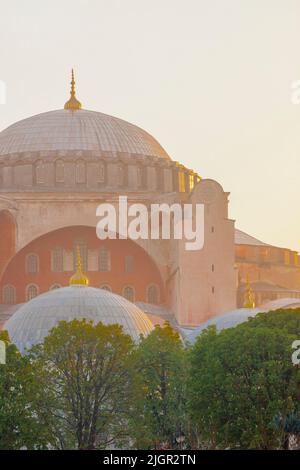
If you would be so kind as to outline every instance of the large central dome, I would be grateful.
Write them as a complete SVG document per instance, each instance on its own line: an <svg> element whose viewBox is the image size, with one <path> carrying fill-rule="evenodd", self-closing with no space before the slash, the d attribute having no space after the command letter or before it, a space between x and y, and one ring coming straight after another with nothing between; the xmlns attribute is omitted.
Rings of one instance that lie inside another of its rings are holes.
<svg viewBox="0 0 300 470"><path fill-rule="evenodd" d="M46 151L96 151L103 153L115 154L120 153L148 156L170 159L167 153L152 136L140 128L121 119L97 112L79 109L75 111L63 109L39 114L15 123L0 133L0 156L21 153Z"/></svg>

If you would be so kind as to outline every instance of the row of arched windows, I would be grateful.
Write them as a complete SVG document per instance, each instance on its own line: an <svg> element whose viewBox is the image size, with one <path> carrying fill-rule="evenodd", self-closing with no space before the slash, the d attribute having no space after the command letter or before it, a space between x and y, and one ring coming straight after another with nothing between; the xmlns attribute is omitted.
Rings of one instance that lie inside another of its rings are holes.
<svg viewBox="0 0 300 470"><path fill-rule="evenodd" d="M5 285L3 288L3 304L9 305L16 304L16 290L15 286L11 285ZM158 285L152 284L147 287L147 302L151 304L159 304L159 290ZM35 284L29 284L26 288L26 301L32 300L34 298L39 295L39 287ZM133 286L124 286L122 293L123 297L132 302L135 302L135 290ZM112 287L108 284L103 284L99 287L112 293ZM49 290L53 290L62 287L60 284L53 284Z"/></svg>
<svg viewBox="0 0 300 470"><path fill-rule="evenodd" d="M86 183L87 173L86 163L83 161L77 161L75 168L75 179L76 183L81 184ZM35 176L37 184L42 184L46 182L47 174L47 167L45 163L40 159L35 166ZM61 160L57 160L55 164L55 183L65 183L65 163ZM106 176L106 169L104 163L99 163L94 169L96 176L96 181L99 183L104 183Z"/></svg>
<svg viewBox="0 0 300 470"><path fill-rule="evenodd" d="M64 272L64 251L62 247L56 247L52 250L51 257L51 266L53 272ZM73 270L76 270L77 248L79 246L80 251L82 267L84 271L88 271L88 254L87 243L79 241L75 245L73 253ZM98 252L98 272L109 272L111 269L111 258L110 251L105 247L101 247ZM33 253L26 256L26 273L31 274L39 273L39 259L38 255ZM125 272L129 273L133 271L133 256L125 256Z"/></svg>
<svg viewBox="0 0 300 470"><path fill-rule="evenodd" d="M82 160L78 160L75 164L75 182L79 184L84 184L87 180L87 167L86 162ZM35 178L37 184L42 184L46 182L48 169L46 163L42 160L38 160L35 165ZM120 187L124 186L128 186L128 167L120 162L117 171L117 183ZM105 183L107 175L106 164L101 162L96 164L93 170L93 174L96 174L96 181L99 183ZM63 160L56 160L55 165L55 183L65 183L65 165ZM142 166L137 168L137 183L138 187L147 187L147 168ZM158 173L158 180L161 174L161 169L157 169Z"/></svg>
<svg viewBox="0 0 300 470"><path fill-rule="evenodd" d="M80 254L81 258L82 268L85 272L89 272L88 261L88 248L86 242L80 240L74 243L73 258L73 270L77 269L76 268L77 250L79 246ZM111 252L105 247L101 247L98 252L97 268L99 272L107 272L111 271ZM64 272L64 251L62 247L55 247L52 251L52 272ZM132 273L134 269L134 258L130 255L126 255L124 261L124 269L125 273Z"/></svg>

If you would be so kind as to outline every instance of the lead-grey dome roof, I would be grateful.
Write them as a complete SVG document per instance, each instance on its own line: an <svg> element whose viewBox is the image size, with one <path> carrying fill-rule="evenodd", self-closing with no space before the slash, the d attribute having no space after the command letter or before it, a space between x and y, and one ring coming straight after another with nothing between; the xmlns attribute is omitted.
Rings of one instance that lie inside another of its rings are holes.
<svg viewBox="0 0 300 470"><path fill-rule="evenodd" d="M17 122L7 128L0 133L0 156L27 152L50 151L94 151L112 153L122 153L146 156L159 157L166 159L171 159L166 152L152 136L142 129L121 119L98 112L85 110L72 111L63 109L39 114Z"/></svg>
<svg viewBox="0 0 300 470"><path fill-rule="evenodd" d="M147 336L154 328L152 323L143 311L133 304L122 297L102 289L82 286L71 286L50 291L37 297L20 307L6 323L3 329L7 329L11 340L18 348L22 353L33 345L41 343L50 330L60 321L70 321L74 319L84 319L91 320L95 323L101 322L105 324L118 324L122 326L125 333L130 334L134 341L138 341L141 334Z"/></svg>
<svg viewBox="0 0 300 470"><path fill-rule="evenodd" d="M194 344L199 336L207 327L215 325L218 332L224 329L231 328L245 322L250 318L255 316L262 311L260 308L240 308L215 317L208 320L197 327L188 335L186 337L187 342Z"/></svg>

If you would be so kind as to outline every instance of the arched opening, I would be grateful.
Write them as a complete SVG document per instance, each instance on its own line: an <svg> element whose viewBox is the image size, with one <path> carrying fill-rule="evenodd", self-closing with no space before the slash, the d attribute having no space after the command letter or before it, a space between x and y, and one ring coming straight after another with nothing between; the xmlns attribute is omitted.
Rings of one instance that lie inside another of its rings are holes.
<svg viewBox="0 0 300 470"><path fill-rule="evenodd" d="M27 286L26 291L26 301L30 301L31 300L38 296L38 286L34 284L31 284Z"/></svg>
<svg viewBox="0 0 300 470"><path fill-rule="evenodd" d="M102 272L106 272L110 271L110 253L106 247L101 247L99 251L99 271Z"/></svg>
<svg viewBox="0 0 300 470"><path fill-rule="evenodd" d="M102 284L100 287L100 289L101 289L105 290L109 292L112 292L112 289L110 285L106 284Z"/></svg>
<svg viewBox="0 0 300 470"><path fill-rule="evenodd" d="M57 284L53 284L50 288L49 290L52 291L50 290L55 290L61 288L61 285L56 283Z"/></svg>
<svg viewBox="0 0 300 470"><path fill-rule="evenodd" d="M64 263L63 252L63 248L61 247L54 247L52 251L51 252L51 268L53 272L63 272Z"/></svg>
<svg viewBox="0 0 300 470"><path fill-rule="evenodd" d="M26 258L26 272L29 274L35 274L39 272L39 259L37 255L33 253L29 254L28 254Z"/></svg>
<svg viewBox="0 0 300 470"><path fill-rule="evenodd" d="M123 290L123 295L128 301L133 302L135 301L135 297L134 288L131 286L125 286Z"/></svg>
<svg viewBox="0 0 300 470"><path fill-rule="evenodd" d="M89 279L89 286L96 287L109 286L109 290L119 295L123 295L124 286L133 288L134 298L131 291L126 291L126 297L135 301L147 302L147 287L154 284L160 293L153 299L159 303L164 301L164 286L159 269L154 261L144 249L132 240L120 239L99 240L96 235L95 228L83 226L71 226L48 233L34 240L17 253L6 266L0 285L1 292L4 285L14 285L16 289L16 296L19 303L27 301L26 291L28 286L33 284L38 286L38 294L49 291L52 285L68 286L70 278L75 270L78 243L80 248L83 269ZM39 270L34 275L26 271L26 262L32 254L37 255L39 262Z"/></svg>
<svg viewBox="0 0 300 470"><path fill-rule="evenodd" d="M11 305L16 304L16 290L14 286L12 285L6 285L3 287L3 291L2 300L3 304Z"/></svg>
<svg viewBox="0 0 300 470"><path fill-rule="evenodd" d="M153 284L151 284L147 289L147 302L155 305L159 303L159 289L157 285Z"/></svg>
<svg viewBox="0 0 300 470"><path fill-rule="evenodd" d="M76 164L76 183L80 184L84 184L86 181L86 166L84 161L77 161Z"/></svg>

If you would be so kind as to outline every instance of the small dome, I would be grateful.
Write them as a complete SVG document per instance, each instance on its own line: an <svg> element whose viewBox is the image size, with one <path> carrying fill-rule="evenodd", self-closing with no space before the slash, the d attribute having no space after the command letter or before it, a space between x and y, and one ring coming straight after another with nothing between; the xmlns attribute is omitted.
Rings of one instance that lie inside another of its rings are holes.
<svg viewBox="0 0 300 470"><path fill-rule="evenodd" d="M187 342L192 344L196 342L197 338L202 332L204 330L210 326L216 325L217 332L224 329L231 328L236 326L247 321L251 317L253 317L263 310L256 308L240 308L215 317L214 317L201 324L200 326L195 328L186 338Z"/></svg>
<svg viewBox="0 0 300 470"><path fill-rule="evenodd" d="M102 289L82 286L71 286L50 291L37 297L20 307L6 323L3 329L7 329L11 340L18 348L22 353L33 345L41 343L50 330L57 325L59 321L70 321L74 319L83 319L92 320L95 324L101 322L104 324L118 324L122 326L125 333L130 334L134 341L138 343L140 335L147 336L154 328L151 322L144 312L136 306L122 297Z"/></svg>
<svg viewBox="0 0 300 470"><path fill-rule="evenodd" d="M193 344L197 339L197 338L207 326L215 325L218 332L225 329L234 327L242 323L246 322L249 318L254 317L259 313L266 313L270 311L275 311L279 309L285 309L300 308L300 299L290 298L283 298L272 301L258 307L254 308L240 308L212 318L202 324L194 329L190 334L186 336L187 341Z"/></svg>
<svg viewBox="0 0 300 470"><path fill-rule="evenodd" d="M152 136L140 128L121 119L97 112L80 109L73 111L69 109L63 109L39 114L15 123L0 133L0 156L19 153L47 151L95 151L103 154L115 156L117 152L129 155L136 155L158 157L170 160L168 154Z"/></svg>

